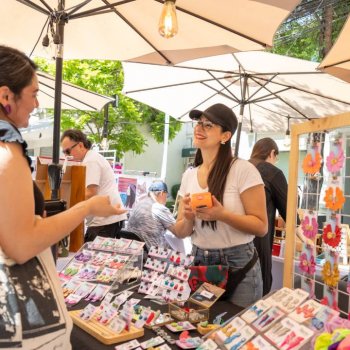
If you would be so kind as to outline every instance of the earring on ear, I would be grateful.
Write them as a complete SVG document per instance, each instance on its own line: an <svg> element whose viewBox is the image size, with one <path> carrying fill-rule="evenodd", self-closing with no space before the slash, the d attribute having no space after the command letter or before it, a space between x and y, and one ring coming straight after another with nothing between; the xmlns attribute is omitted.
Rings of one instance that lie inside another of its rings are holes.
<svg viewBox="0 0 350 350"><path fill-rule="evenodd" d="M8 103L8 105L4 106L4 108L7 114L10 114L11 112L11 107Z"/></svg>
<svg viewBox="0 0 350 350"><path fill-rule="evenodd" d="M222 144L220 145L225 145L227 143L224 141L219 142Z"/></svg>

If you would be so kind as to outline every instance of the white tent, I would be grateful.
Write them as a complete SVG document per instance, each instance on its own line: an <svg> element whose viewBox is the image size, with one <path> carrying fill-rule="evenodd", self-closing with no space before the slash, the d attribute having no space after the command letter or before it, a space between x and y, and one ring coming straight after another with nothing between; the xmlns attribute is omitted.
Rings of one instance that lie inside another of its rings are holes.
<svg viewBox="0 0 350 350"><path fill-rule="evenodd" d="M188 113L192 108L204 109L215 103L223 103L233 109L237 116L243 116L242 124L243 130L262 131L286 131L289 122L294 123L341 113L350 110L350 85L317 70L317 63L264 52L241 52L198 59L181 63L171 67L167 66L143 64L130 62L123 62L124 74L124 83L123 94L154 107L182 121L189 121Z"/></svg>

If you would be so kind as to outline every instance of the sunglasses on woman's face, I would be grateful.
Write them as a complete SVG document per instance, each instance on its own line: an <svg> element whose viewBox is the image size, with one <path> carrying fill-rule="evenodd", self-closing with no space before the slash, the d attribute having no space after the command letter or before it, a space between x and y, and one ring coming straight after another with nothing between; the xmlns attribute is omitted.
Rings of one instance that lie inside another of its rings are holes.
<svg viewBox="0 0 350 350"><path fill-rule="evenodd" d="M203 129L207 131L211 130L216 124L215 124L210 121L206 121L208 120L204 121L198 120L199 121L194 121L193 124L194 127L200 126Z"/></svg>
<svg viewBox="0 0 350 350"><path fill-rule="evenodd" d="M78 145L80 143L78 142L76 143L70 147L67 148L63 150L63 153L68 156L70 156L72 149Z"/></svg>

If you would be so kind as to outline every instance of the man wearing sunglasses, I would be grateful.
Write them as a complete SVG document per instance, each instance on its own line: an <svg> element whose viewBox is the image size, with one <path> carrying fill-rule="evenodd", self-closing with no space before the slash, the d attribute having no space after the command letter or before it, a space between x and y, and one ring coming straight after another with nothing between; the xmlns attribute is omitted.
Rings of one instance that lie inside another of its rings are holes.
<svg viewBox="0 0 350 350"><path fill-rule="evenodd" d="M109 195L112 204L120 204L122 207L122 203L112 168L108 161L99 153L91 149L92 144L80 130L71 129L65 131L61 137L61 145L62 151L66 156L70 156L70 160L79 161L86 166L86 186L85 195L86 199L96 195ZM96 236L116 238L120 230L122 229L126 214L122 214L104 218L102 217L88 217L86 221L87 228L84 241L86 242L94 240Z"/></svg>

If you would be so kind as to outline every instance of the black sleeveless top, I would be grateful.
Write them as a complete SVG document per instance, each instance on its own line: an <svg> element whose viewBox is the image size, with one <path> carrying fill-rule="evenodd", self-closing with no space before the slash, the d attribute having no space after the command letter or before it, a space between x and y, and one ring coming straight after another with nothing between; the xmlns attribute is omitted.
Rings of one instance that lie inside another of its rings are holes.
<svg viewBox="0 0 350 350"><path fill-rule="evenodd" d="M33 172L32 162L31 158L27 155L27 143L23 138L19 130L14 126L6 121L0 120L0 141L5 142L15 142L21 145L23 151L23 155L26 159L31 170ZM35 204L35 215L43 215L44 209L44 198L41 191L37 186L33 180L33 189Z"/></svg>

